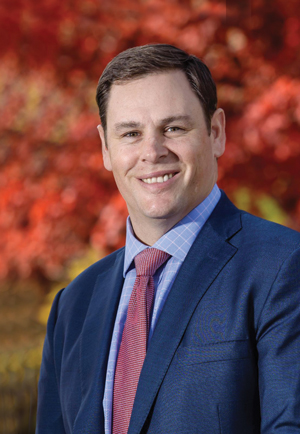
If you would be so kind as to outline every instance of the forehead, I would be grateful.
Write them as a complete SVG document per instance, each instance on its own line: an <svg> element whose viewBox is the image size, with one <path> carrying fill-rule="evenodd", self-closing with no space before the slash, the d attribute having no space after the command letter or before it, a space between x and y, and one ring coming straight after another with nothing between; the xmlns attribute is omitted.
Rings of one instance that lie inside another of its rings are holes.
<svg viewBox="0 0 300 434"><path fill-rule="evenodd" d="M196 109L197 111L202 109L199 99L191 87L184 73L178 69L170 71L150 74L128 81L120 83L114 83L111 88L107 108L107 122L108 124L124 118L148 116L162 118L175 114L189 114Z"/></svg>

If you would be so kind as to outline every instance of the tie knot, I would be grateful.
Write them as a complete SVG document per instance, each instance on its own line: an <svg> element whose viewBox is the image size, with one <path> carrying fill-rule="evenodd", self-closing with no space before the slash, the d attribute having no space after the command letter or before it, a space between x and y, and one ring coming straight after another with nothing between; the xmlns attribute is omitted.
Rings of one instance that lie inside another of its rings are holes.
<svg viewBox="0 0 300 434"><path fill-rule="evenodd" d="M155 248L147 248L138 254L134 259L136 270L137 276L153 276L158 268L171 256L167 253L162 251Z"/></svg>

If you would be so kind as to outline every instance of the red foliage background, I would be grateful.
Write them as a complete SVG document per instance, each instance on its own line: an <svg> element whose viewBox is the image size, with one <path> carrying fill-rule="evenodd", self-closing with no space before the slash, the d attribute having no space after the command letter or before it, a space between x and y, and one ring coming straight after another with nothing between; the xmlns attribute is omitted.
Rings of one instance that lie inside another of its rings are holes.
<svg viewBox="0 0 300 434"><path fill-rule="evenodd" d="M227 151L220 161L220 185L239 204L256 213L279 220L292 227L300 229L300 183L298 178L300 146L300 10L298 0L243 0L243 8L237 0L168 0L2 0L0 6L0 190L0 235L1 245L0 278L26 278L30 276L51 280L62 280L68 262L83 253L91 246L97 249L113 250L123 244L126 208L116 189L112 176L103 169L96 126L99 121L94 97L97 80L108 61L120 51L135 45L157 42L174 44L199 56L208 64L218 85L219 103L227 113Z"/></svg>

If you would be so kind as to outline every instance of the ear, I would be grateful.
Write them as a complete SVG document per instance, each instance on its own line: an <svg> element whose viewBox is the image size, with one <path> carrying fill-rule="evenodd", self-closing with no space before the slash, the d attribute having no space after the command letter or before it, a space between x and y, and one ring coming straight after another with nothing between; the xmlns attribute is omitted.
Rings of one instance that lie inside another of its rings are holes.
<svg viewBox="0 0 300 434"><path fill-rule="evenodd" d="M106 141L104 130L101 124L100 123L97 127L98 132L101 140L102 146L102 151L104 167L109 171L112 171L112 169L110 157Z"/></svg>
<svg viewBox="0 0 300 434"><path fill-rule="evenodd" d="M212 117L211 122L211 137L214 155L217 159L222 156L225 150L226 135L225 130L225 115L223 109L219 108L215 112Z"/></svg>

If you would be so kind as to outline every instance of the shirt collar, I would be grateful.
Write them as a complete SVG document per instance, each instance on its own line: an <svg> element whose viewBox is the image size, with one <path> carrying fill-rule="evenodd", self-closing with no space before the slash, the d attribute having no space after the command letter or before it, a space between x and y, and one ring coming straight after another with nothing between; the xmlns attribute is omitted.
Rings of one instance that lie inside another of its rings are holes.
<svg viewBox="0 0 300 434"><path fill-rule="evenodd" d="M189 250L195 239L210 215L221 197L221 193L217 185L215 184L211 192L206 198L206 199L197 206L188 214L164 235L152 246L158 249L166 252L180 261L183 262ZM126 234L125 257L123 273L124 278L135 256L146 248L148 247L137 239L134 234L129 216L127 219Z"/></svg>

